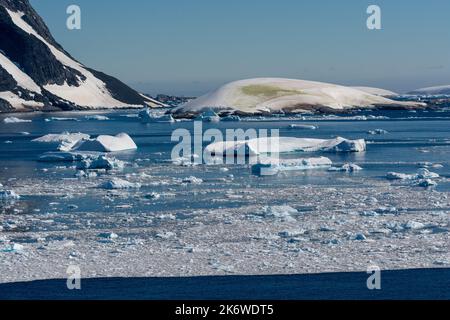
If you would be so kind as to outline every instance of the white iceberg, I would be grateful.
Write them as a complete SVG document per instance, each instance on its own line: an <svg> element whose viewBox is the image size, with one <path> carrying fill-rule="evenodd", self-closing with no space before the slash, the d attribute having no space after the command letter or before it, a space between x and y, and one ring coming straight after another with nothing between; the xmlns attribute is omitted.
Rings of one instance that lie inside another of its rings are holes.
<svg viewBox="0 0 450 320"><path fill-rule="evenodd" d="M100 185L101 188L109 190L124 189L137 189L141 188L141 184L137 183L132 183L122 179L116 178L113 179L108 181Z"/></svg>
<svg viewBox="0 0 450 320"><path fill-rule="evenodd" d="M372 130L368 131L368 134L373 135L381 135L388 134L389 132L383 129L374 129L376 130Z"/></svg>
<svg viewBox="0 0 450 320"><path fill-rule="evenodd" d="M32 122L32 120L28 120L22 119L15 117L8 117L4 119L3 122L7 124L20 123L28 123Z"/></svg>
<svg viewBox="0 0 450 320"><path fill-rule="evenodd" d="M266 153L270 153L276 150L280 153L297 152L317 152L321 151L326 152L361 152L366 151L366 143L364 139L356 140L350 140L340 137L328 140L303 138L280 137L278 138L259 138L247 140L218 142L210 144L206 147L206 151L210 154L218 156L225 155L242 154L248 156L254 156Z"/></svg>
<svg viewBox="0 0 450 320"><path fill-rule="evenodd" d="M291 221L291 222L295 221L295 220L294 216L298 215L298 210L287 205L283 205L281 206L266 206L261 209L261 211L256 213L256 216L261 216L259 217L266 218L275 219L283 221Z"/></svg>
<svg viewBox="0 0 450 320"><path fill-rule="evenodd" d="M199 178L197 178L193 176L185 178L181 181L184 183L195 184L202 184L203 182L203 180Z"/></svg>
<svg viewBox="0 0 450 320"><path fill-rule="evenodd" d="M79 151L85 151L108 152L115 152L131 150L136 150L137 148L135 143L129 135L125 133L121 133L115 136L102 135L94 139L85 140L81 141L75 145L73 149Z"/></svg>
<svg viewBox="0 0 450 320"><path fill-rule="evenodd" d="M74 152L47 152L40 156L39 159L40 162L77 162L82 161L91 157L101 155L98 153Z"/></svg>
<svg viewBox="0 0 450 320"><path fill-rule="evenodd" d="M86 140L91 139L89 135L81 133L73 133L66 132L59 134L49 134L36 139L32 140L32 142L45 143L51 145L53 145L56 150L61 151L70 151L76 144L82 140Z"/></svg>
<svg viewBox="0 0 450 320"><path fill-rule="evenodd" d="M437 186L437 183L434 181L430 179L422 179L424 180L419 180L417 184L416 184L417 186L426 188L430 187Z"/></svg>
<svg viewBox="0 0 450 320"><path fill-rule="evenodd" d="M439 174L432 172L425 168L422 168L418 170L417 174L417 178L420 179L432 179L439 178L440 176Z"/></svg>
<svg viewBox="0 0 450 320"><path fill-rule="evenodd" d="M441 177L440 176L439 174L432 172L425 168L422 168L418 170L416 174L406 174L402 173L390 172L387 174L386 178L390 180L429 180L437 178Z"/></svg>

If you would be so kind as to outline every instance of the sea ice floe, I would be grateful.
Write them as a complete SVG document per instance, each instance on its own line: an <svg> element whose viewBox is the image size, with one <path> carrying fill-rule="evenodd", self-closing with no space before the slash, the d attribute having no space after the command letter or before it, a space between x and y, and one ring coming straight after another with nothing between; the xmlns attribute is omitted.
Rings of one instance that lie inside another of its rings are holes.
<svg viewBox="0 0 450 320"><path fill-rule="evenodd" d="M317 152L321 151L326 152L361 152L366 151L366 143L364 139L356 140L350 140L340 137L328 140L303 138L282 137L260 138L247 140L218 142L208 145L205 151L216 156L229 155L238 155L241 153L246 156L253 156L276 152L282 153L295 152Z"/></svg>
<svg viewBox="0 0 450 320"><path fill-rule="evenodd" d="M417 230L425 228L425 225L422 223L415 221L409 221L405 224L401 226L406 230Z"/></svg>
<svg viewBox="0 0 450 320"><path fill-rule="evenodd" d="M430 179L439 178L440 176L439 174L432 172L431 173L428 169L422 168L423 169L419 169L417 173L417 178L420 179Z"/></svg>
<svg viewBox="0 0 450 320"><path fill-rule="evenodd" d="M3 122L6 124L23 123L28 123L32 122L32 120L28 120L22 119L15 117L8 117L3 120Z"/></svg>
<svg viewBox="0 0 450 320"><path fill-rule="evenodd" d="M86 151L109 152L115 152L131 150L136 150L137 148L136 144L128 134L124 133L119 134L114 136L103 135L99 136L95 139L83 140L76 144L73 149L77 151Z"/></svg>
<svg viewBox="0 0 450 320"><path fill-rule="evenodd" d="M100 187L104 189L110 190L123 189L139 189L142 185L138 183L132 183L123 179L115 178L101 184Z"/></svg>
<svg viewBox="0 0 450 320"><path fill-rule="evenodd" d="M59 121L79 121L78 119L74 118L58 117L49 117L51 118L46 118L45 120L46 122Z"/></svg>
<svg viewBox="0 0 450 320"><path fill-rule="evenodd" d="M54 149L60 151L70 151L74 146L76 144L81 141L90 139L89 135L81 133L73 133L66 132L59 134L49 134L36 139L32 140L32 142L45 143L50 145L54 145Z"/></svg>
<svg viewBox="0 0 450 320"><path fill-rule="evenodd" d="M24 246L20 244L15 243L1 250L0 251L3 252L9 252L13 253L14 252L19 253L23 251L24 250Z"/></svg>
<svg viewBox="0 0 450 320"><path fill-rule="evenodd" d="M299 171L310 170L315 169L328 168L332 165L332 161L328 158L324 157L320 157L316 158L289 159L276 160L269 158L261 160L261 162L252 166L252 173L259 176L268 175L274 175L284 171Z"/></svg>

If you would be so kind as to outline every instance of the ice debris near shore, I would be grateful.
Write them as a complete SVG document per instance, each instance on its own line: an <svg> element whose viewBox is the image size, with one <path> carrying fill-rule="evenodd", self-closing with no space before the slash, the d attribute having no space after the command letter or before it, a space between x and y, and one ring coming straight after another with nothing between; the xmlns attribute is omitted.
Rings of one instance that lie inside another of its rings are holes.
<svg viewBox="0 0 450 320"><path fill-rule="evenodd" d="M220 116L213 110L211 109L207 109L196 118L194 120L198 121L207 122L220 122L221 120Z"/></svg>
<svg viewBox="0 0 450 320"><path fill-rule="evenodd" d="M276 138L272 137L270 138L259 138L247 140L218 142L210 144L206 147L206 151L217 156L238 154L242 151L245 156L256 156L265 153L270 153L276 150L280 153L297 152L362 152L366 151L367 146L365 140L361 139L357 140L350 140L340 137L328 140L320 139L282 137Z"/></svg>
<svg viewBox="0 0 450 320"><path fill-rule="evenodd" d="M128 181L122 179L116 178L114 178L101 184L100 187L101 188L109 190L131 189L137 189L141 188L141 184L137 183L132 183Z"/></svg>
<svg viewBox="0 0 450 320"><path fill-rule="evenodd" d="M127 133L121 133L115 136L103 135L98 136L96 139L91 139L79 141L73 148L73 150L80 151L85 151L108 152L115 152L131 150L136 150L137 146L133 140Z"/></svg>
<svg viewBox="0 0 450 320"><path fill-rule="evenodd" d="M6 124L23 123L31 123L32 121L33 120L28 120L22 119L15 117L8 117L3 120L3 122Z"/></svg>
<svg viewBox="0 0 450 320"><path fill-rule="evenodd" d="M64 132L60 134L49 134L36 139L32 140L32 142L43 143L48 144L52 149L60 151L70 151L75 145L81 141L90 139L90 135L81 133L76 133Z"/></svg>
<svg viewBox="0 0 450 320"><path fill-rule="evenodd" d="M171 123L175 122L175 120L172 116L171 114L157 116L150 108L146 108L139 112L138 116L141 120L142 122L147 123L155 123L162 122Z"/></svg>
<svg viewBox="0 0 450 320"><path fill-rule="evenodd" d="M264 159L259 163L252 166L252 174L260 176L275 175L281 172L286 171L300 171L327 168L331 167L332 162L329 158L323 157L316 158L312 158L290 159L282 159L277 161L270 159Z"/></svg>

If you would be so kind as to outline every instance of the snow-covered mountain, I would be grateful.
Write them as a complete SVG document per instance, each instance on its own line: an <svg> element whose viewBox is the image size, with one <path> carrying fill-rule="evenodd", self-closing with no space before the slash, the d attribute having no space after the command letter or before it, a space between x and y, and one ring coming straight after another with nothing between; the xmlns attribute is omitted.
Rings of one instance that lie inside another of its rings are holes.
<svg viewBox="0 0 450 320"><path fill-rule="evenodd" d="M409 92L409 94L416 95L450 95L450 85L441 85L443 86L438 86L423 88L415 90L411 92Z"/></svg>
<svg viewBox="0 0 450 320"><path fill-rule="evenodd" d="M0 112L63 109L61 110L108 108L139 107L146 105L154 107L163 105L150 98L140 94L115 78L101 72L88 68L76 60L55 41L45 23L32 7L27 0L0 0Z"/></svg>
<svg viewBox="0 0 450 320"><path fill-rule="evenodd" d="M344 110L353 108L376 107L409 108L426 106L424 104L412 102L400 102L352 88L338 85L319 82L291 79L277 78L259 78L236 81L229 83L207 94L178 107L175 112L181 114L195 114L210 108L221 111L251 114L263 112L275 112L279 111L292 112L319 111L323 112Z"/></svg>

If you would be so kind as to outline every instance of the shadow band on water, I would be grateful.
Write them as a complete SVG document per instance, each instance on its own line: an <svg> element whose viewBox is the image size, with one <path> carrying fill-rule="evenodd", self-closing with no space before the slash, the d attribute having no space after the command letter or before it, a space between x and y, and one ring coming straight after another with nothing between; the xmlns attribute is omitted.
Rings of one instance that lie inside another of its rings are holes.
<svg viewBox="0 0 450 320"><path fill-rule="evenodd" d="M416 270L382 271L381 276L381 290L369 290L366 285L369 275L365 273L335 273L308 275L243 276L224 276L177 278L111 278L85 279L81 281L82 289L71 291L66 288L66 280L48 280L20 283L0 284L0 300L163 300L319 300L450 300L450 269L414 269Z"/></svg>

